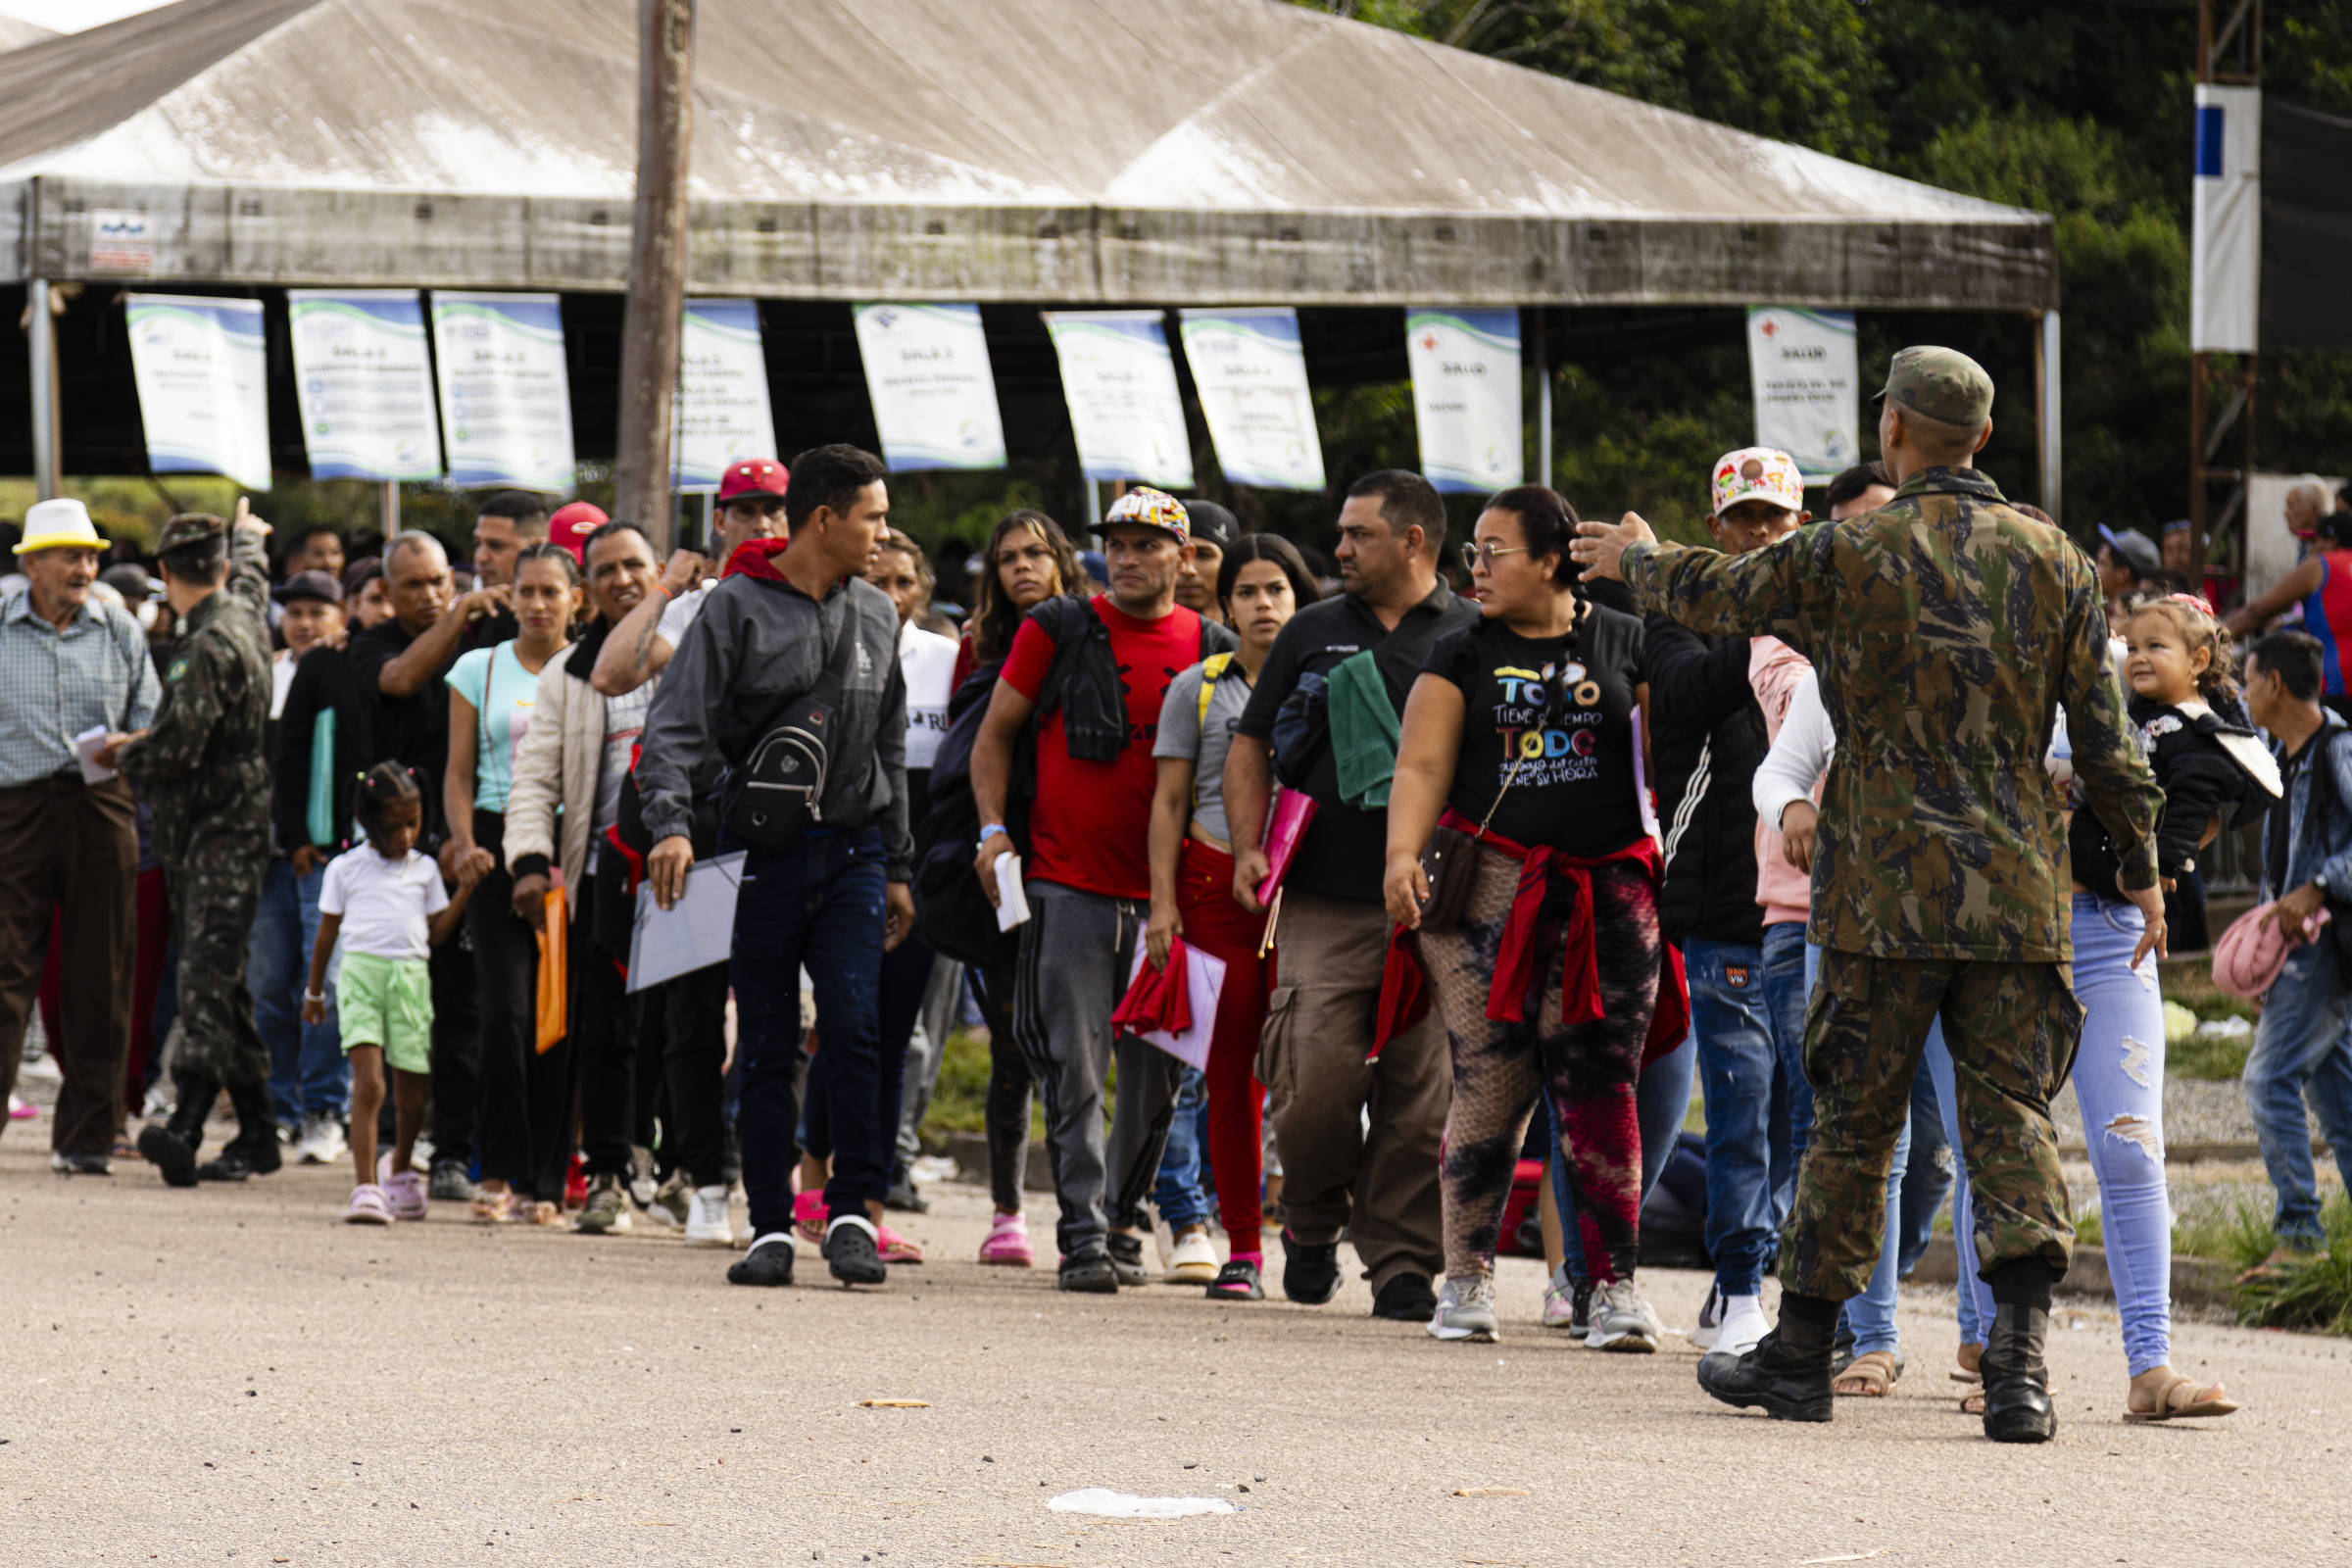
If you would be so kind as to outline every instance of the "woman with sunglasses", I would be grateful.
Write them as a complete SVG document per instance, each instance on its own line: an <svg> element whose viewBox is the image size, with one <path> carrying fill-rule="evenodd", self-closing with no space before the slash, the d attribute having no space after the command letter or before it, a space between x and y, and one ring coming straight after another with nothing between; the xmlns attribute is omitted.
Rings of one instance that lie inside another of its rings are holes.
<svg viewBox="0 0 2352 1568"><path fill-rule="evenodd" d="M1391 918L1418 934L1419 956L1449 1037L1454 1084L1440 1162L1446 1277L1428 1332L1442 1340L1496 1339L1492 1277L1499 1217L1537 1096L1550 1095L1587 1257L1596 1285L1589 1348L1654 1351L1662 1330L1635 1284L1642 1164L1634 1092L1667 973L1657 917L1658 862L1639 809L1634 713L1648 701L1642 624L1585 598L1568 552L1578 519L1565 500L1546 487L1522 485L1492 498L1463 553L1483 618L1437 641L1408 698L1390 801L1385 894ZM1443 825L1441 848L1470 879L1458 919L1444 931L1423 923L1433 887L1422 857Z"/></svg>

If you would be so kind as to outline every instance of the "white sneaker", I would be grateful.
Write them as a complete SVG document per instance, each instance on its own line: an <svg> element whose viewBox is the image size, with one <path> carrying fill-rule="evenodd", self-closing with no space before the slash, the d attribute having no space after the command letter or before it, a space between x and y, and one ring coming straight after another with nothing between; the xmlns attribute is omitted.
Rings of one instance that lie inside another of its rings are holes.
<svg viewBox="0 0 2352 1568"><path fill-rule="evenodd" d="M1564 1262L1552 1275L1544 1290L1541 1319L1542 1325L1548 1329L1566 1329L1572 1327L1575 1317L1574 1285Z"/></svg>
<svg viewBox="0 0 2352 1568"><path fill-rule="evenodd" d="M321 1115L313 1118L305 1125L302 1136L297 1145L297 1153L302 1163L316 1165L332 1164L342 1159L348 1152L348 1145L341 1126L333 1116Z"/></svg>
<svg viewBox="0 0 2352 1568"><path fill-rule="evenodd" d="M1712 1347L1713 1350L1738 1356L1752 1350L1772 1328L1762 1309L1759 1296L1751 1295L1721 1297L1720 1326Z"/></svg>
<svg viewBox="0 0 2352 1568"><path fill-rule="evenodd" d="M1598 1288L1594 1296L1592 1326L1586 1342L1589 1348L1646 1353L1655 1351L1663 1331L1652 1309L1631 1280L1619 1280Z"/></svg>
<svg viewBox="0 0 2352 1568"><path fill-rule="evenodd" d="M1688 1338L1690 1343L1704 1354L1718 1348L1718 1342L1725 1306L1725 1299L1717 1284L1711 1281L1699 1312L1696 1325Z"/></svg>
<svg viewBox="0 0 2352 1568"><path fill-rule="evenodd" d="M694 1189L683 1236L687 1245L699 1247L732 1248L737 1244L729 1206L729 1189L722 1184Z"/></svg>
<svg viewBox="0 0 2352 1568"><path fill-rule="evenodd" d="M1178 1236L1167 1260L1166 1278L1176 1283L1204 1285L1215 1278L1219 1264L1206 1227L1195 1227Z"/></svg>
<svg viewBox="0 0 2352 1568"><path fill-rule="evenodd" d="M1492 1279L1483 1277L1467 1281L1446 1280L1437 1298L1437 1307L1426 1329L1431 1336L1442 1341L1496 1342L1499 1333L1494 1302Z"/></svg>

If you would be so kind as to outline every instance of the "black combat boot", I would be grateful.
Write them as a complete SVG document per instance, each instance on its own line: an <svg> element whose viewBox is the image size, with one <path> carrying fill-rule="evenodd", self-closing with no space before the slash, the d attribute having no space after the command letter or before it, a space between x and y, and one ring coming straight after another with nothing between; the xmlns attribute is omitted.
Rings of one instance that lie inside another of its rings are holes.
<svg viewBox="0 0 2352 1568"><path fill-rule="evenodd" d="M1838 1305L1838 1301L1784 1292L1779 1327L1745 1354L1712 1351L1701 1358L1696 1372L1699 1385L1713 1397L1738 1407L1761 1407L1774 1419L1807 1422L1829 1422L1834 1414L1832 1352Z"/></svg>
<svg viewBox="0 0 2352 1568"><path fill-rule="evenodd" d="M2050 1266L2038 1257L2004 1263L1987 1277L1994 1294L1995 1313L1981 1363L1984 1394L1984 1430L1989 1440L2006 1443L2043 1443L2053 1438L2057 1424L2049 1392L2044 1350L2053 1283Z"/></svg>
<svg viewBox="0 0 2352 1568"><path fill-rule="evenodd" d="M136 1145L142 1157L157 1167L168 1186L192 1188L197 1182L197 1156L202 1144L205 1124L220 1091L220 1084L198 1074L184 1072L174 1075L176 1102L169 1119L163 1123L148 1122L141 1131Z"/></svg>
<svg viewBox="0 0 2352 1568"><path fill-rule="evenodd" d="M196 1175L204 1181L232 1182L277 1171L282 1163L270 1098L266 1082L229 1089L231 1101L239 1120L239 1132L218 1156L198 1168Z"/></svg>

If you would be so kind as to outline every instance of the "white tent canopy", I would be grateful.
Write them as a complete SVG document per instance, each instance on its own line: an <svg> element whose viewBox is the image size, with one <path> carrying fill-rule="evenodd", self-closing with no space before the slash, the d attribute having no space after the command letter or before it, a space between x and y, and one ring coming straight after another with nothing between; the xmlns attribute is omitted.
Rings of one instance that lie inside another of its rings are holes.
<svg viewBox="0 0 2352 1568"><path fill-rule="evenodd" d="M1963 197L1533 72L1272 0L725 0L703 7L695 78L693 286L762 296L1176 303L1745 304L2042 311L2056 303L2049 218ZM12 278L616 290L625 280L635 148L636 0L183 0L180 4L0 55L0 253ZM118 237L130 214L143 244L91 244L101 221Z"/></svg>

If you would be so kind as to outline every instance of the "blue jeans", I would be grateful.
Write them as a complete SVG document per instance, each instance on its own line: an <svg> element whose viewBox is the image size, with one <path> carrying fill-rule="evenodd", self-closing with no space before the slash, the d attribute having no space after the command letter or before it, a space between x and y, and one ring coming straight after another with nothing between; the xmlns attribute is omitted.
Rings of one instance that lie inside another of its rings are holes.
<svg viewBox="0 0 2352 1568"><path fill-rule="evenodd" d="M1787 1214L1789 1141L1787 1096L1783 1086L1770 1008L1766 1001L1761 948L1702 939L1684 943L1706 1127L1706 1246L1715 1265L1717 1286L1724 1295L1755 1295L1775 1250L1775 1237Z"/></svg>
<svg viewBox="0 0 2352 1568"><path fill-rule="evenodd" d="M829 1064L823 1087L835 1158L825 1194L829 1217L865 1216L867 1200L880 1201L887 1194L895 1120L881 1133L878 996L884 935L885 878L880 831L868 828L811 833L782 851L749 850L736 910L730 973L738 1009L739 1131L742 1171L755 1235L784 1234L793 1229L791 1175L798 1156L798 1073L803 1034L799 978L804 965L811 978Z"/></svg>
<svg viewBox="0 0 2352 1568"><path fill-rule="evenodd" d="M1776 922L1765 927L1761 946L1765 997L1788 1107L1788 1149L1784 1190L1775 1197L1781 1213L1786 1215L1792 1200L1795 1173L1809 1140L1813 1119L1813 1095L1803 1067L1804 1023L1810 987L1804 921Z"/></svg>
<svg viewBox="0 0 2352 1568"><path fill-rule="evenodd" d="M1637 1115L1642 1150L1642 1193L1645 1200L1659 1178L1688 1111L1696 1052L1694 1036L1687 1036L1680 1046L1643 1065L1637 1086ZM1563 1162L1556 1154L1562 1134L1547 1095L1538 1097L1546 1106L1552 1153L1546 1163L1562 1224L1566 1267L1573 1280L1589 1279L1581 1243L1581 1227Z"/></svg>
<svg viewBox="0 0 2352 1568"><path fill-rule="evenodd" d="M1855 1355L1899 1349L1899 1339L1895 1320L1901 1227L1893 1219L1901 1213L1903 1184L1912 1137L1909 1115L1892 1149L1886 1198L1886 1222L1881 1255L1864 1294L1843 1303L1843 1333L1851 1336ZM1819 950L1809 945L1804 949L1807 995L1819 972ZM1929 1049L1941 1049L1940 1023L1931 1026Z"/></svg>
<svg viewBox="0 0 2352 1568"><path fill-rule="evenodd" d="M324 862L298 878L289 858L274 856L268 863L249 944L248 982L254 1001L256 1024L270 1053L271 1072L269 1085L276 1120L293 1128L312 1116L345 1117L348 1113L349 1066L340 1047L334 1004L334 977L339 968L339 949L330 964L326 982L327 1009L323 1023L302 1024L301 1004L320 918L318 904L324 877Z"/></svg>
<svg viewBox="0 0 2352 1568"><path fill-rule="evenodd" d="M1911 1105L1911 1142L1905 1166L1899 1220L1898 1275L1908 1278L1931 1241L1935 1217L1943 1207L1955 1182L1956 1149L1946 1138L1937 1087L1924 1064L1914 1077Z"/></svg>
<svg viewBox="0 0 2352 1568"><path fill-rule="evenodd" d="M2275 1228L2281 1243L2300 1249L2316 1249L2323 1241L2321 1207L2304 1106L2306 1096L2350 1186L2352 1182L2352 985L2347 984L2329 937L2295 949L2266 997L2241 1083L2277 1200Z"/></svg>
<svg viewBox="0 0 2352 1568"><path fill-rule="evenodd" d="M1160 1162L1152 1200L1160 1219L1176 1232L1206 1222L1209 1205L1201 1181L1201 1128L1206 1099L1204 1074L1187 1064L1181 1070L1173 1116Z"/></svg>

